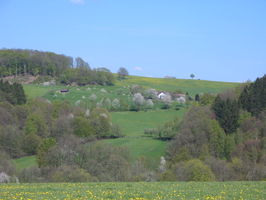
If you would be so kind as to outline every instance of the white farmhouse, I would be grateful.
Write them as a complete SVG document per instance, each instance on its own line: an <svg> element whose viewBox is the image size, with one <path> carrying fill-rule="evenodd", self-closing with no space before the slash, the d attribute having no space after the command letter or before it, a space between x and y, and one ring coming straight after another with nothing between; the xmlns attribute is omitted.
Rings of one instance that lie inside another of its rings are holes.
<svg viewBox="0 0 266 200"><path fill-rule="evenodd" d="M164 99L166 96L167 95L163 92L160 92L158 95L159 100L160 99Z"/></svg>

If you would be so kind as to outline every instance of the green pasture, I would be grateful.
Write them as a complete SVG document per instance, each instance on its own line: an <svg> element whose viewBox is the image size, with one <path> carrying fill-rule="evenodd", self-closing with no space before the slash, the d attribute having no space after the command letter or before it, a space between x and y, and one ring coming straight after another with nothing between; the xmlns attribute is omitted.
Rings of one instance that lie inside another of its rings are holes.
<svg viewBox="0 0 266 200"><path fill-rule="evenodd" d="M112 119L113 123L119 124L123 133L128 137L137 137L144 136L144 129L149 128L154 128L160 125L162 125L166 122L172 120L176 117L180 118L181 120L186 109L182 109L178 111L172 110L162 110L150 111L144 112L146 111L134 112L112 112Z"/></svg>
<svg viewBox="0 0 266 200"><path fill-rule="evenodd" d="M266 200L266 182L174 182L157 182L117 183L112 182L108 183L55 183L33 184L0 184L0 199L3 200L17 199L24 200L42 200L46 199L53 200Z"/></svg>
<svg viewBox="0 0 266 200"><path fill-rule="evenodd" d="M139 85L145 88L153 88L162 91L175 91L180 90L184 92L184 93L188 92L192 97L196 94L205 93L218 93L230 88L238 86L240 83L221 82L213 81L198 80L178 79L154 78L130 76L126 79L121 81L117 80L115 83L115 86L100 86L94 85L79 87L68 87L61 85L53 86L31 85L24 85L25 92L28 98L43 97L48 99L52 101L57 100L67 100L73 103L77 102L79 100L84 102L82 103L87 103L89 95L96 94L98 103L102 98L109 98L112 100L117 98L123 102L126 103L130 102L130 96L129 87L132 85ZM62 89L64 89L67 88L71 91L65 94L57 93ZM101 91L103 88L106 92Z"/></svg>
<svg viewBox="0 0 266 200"><path fill-rule="evenodd" d="M226 82L210 81L202 80L180 79L155 78L142 77L134 76L129 76L128 78L122 81L117 81L116 84L121 86L128 85L132 85L134 84L143 86L147 88L152 88L163 91L173 91L180 90L184 92L184 93L188 92L192 97L196 94L205 93L218 93L230 88L238 86L241 83Z"/></svg>
<svg viewBox="0 0 266 200"><path fill-rule="evenodd" d="M123 134L126 136L123 138L104 140L103 142L107 142L107 143L128 148L131 156L131 160L134 161L139 158L145 158L149 164L151 168L155 168L158 166L160 159L165 153L167 142L154 139L143 134L146 128L155 128L160 125L162 125L166 122L172 120L177 117L181 120L185 112L185 109L182 109L178 111L172 110L164 110L143 112L116 112L112 113L112 119L113 123L119 124L121 128Z"/></svg>
<svg viewBox="0 0 266 200"><path fill-rule="evenodd" d="M51 101L68 101L74 105L80 105L84 107L88 106L92 104L96 104L97 102L101 102L101 100L108 98L112 101L116 98L120 100L120 104L130 104L132 98L128 88L119 86L94 86L72 87L66 87L62 85L51 86L29 85L24 85L25 92L27 97L29 98L42 97L47 99ZM59 92L63 89L69 89L69 92L65 93ZM93 101L91 97L93 94L97 97Z"/></svg>
<svg viewBox="0 0 266 200"><path fill-rule="evenodd" d="M24 157L17 159L14 160L16 168L19 171L25 169L25 168L37 166L36 156L28 156Z"/></svg>
<svg viewBox="0 0 266 200"><path fill-rule="evenodd" d="M23 87L26 95L28 99L30 99L38 97L42 97L46 94L53 89L55 88L51 87L48 87L36 85L28 84L24 84Z"/></svg>

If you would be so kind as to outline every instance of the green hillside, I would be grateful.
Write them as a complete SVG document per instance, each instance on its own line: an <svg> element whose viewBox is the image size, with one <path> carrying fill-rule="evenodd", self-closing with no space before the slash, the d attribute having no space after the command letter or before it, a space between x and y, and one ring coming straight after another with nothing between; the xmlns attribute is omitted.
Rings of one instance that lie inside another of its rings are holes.
<svg viewBox="0 0 266 200"><path fill-rule="evenodd" d="M185 112L185 108L181 110L177 111L172 110L168 111L160 110L161 111L139 112L122 112L112 113L113 122L119 124L122 130L126 137L117 139L111 139L103 141L109 143L119 146L127 147L130 151L132 162L139 158L144 157L152 168L156 167L159 163L160 157L164 155L167 142L162 141L153 139L144 135L144 129L149 128L154 128L161 124L171 120L176 117L179 117L180 120Z"/></svg>
<svg viewBox="0 0 266 200"><path fill-rule="evenodd" d="M122 104L130 104L132 96L129 89L133 85L139 85L145 88L152 88L164 91L173 91L180 90L184 92L187 92L192 96L198 93L202 93L206 92L211 93L217 93L230 88L238 86L240 83L215 82L211 81L195 80L172 79L139 77L135 76L130 76L126 79L121 81L117 80L115 86L102 86L94 85L79 87L68 87L69 91L67 94L61 94L59 91L67 86L59 85L53 86L31 85L23 85L28 98L43 97L51 101L61 101L66 100L75 105L79 100L83 106L87 106L90 102L89 98L92 94L97 96L97 102L104 98L108 98L112 100L118 98ZM154 107L153 111L143 112L115 112L111 113L113 122L121 127L124 138L103 140L99 142L109 143L118 146L127 147L129 150L132 162L139 158L145 158L152 168L157 168L160 157L164 155L167 143L163 141L153 139L144 135L144 130L147 128L154 128L171 120L177 116L181 119L186 109L182 109L178 111L172 110L158 110L158 107ZM37 163L34 156L32 157L27 157L16 160L17 168L22 169L28 166L33 166Z"/></svg>
<svg viewBox="0 0 266 200"><path fill-rule="evenodd" d="M218 93L227 89L238 86L239 84L240 83L226 82L209 81L203 80L176 79L158 78L141 77L135 76L130 76L125 80L121 81L117 81L116 85L122 85L120 86L136 84L139 85L149 88L153 88L158 90L167 91L173 91L180 90L184 92L188 92L190 95L194 95L198 93Z"/></svg>
<svg viewBox="0 0 266 200"><path fill-rule="evenodd" d="M188 92L192 96L196 94L205 93L218 93L227 89L235 87L241 83L220 82L200 80L173 79L159 78L152 78L144 77L130 76L126 79L121 81L116 80L115 86L99 86L77 87L70 87L70 95L58 95L55 98L55 92L61 89L66 87L64 86L52 86L30 85L24 85L24 87L26 94L29 98L44 97L50 100L64 100L66 99L72 102L82 99L82 96L86 96L91 94L95 94L101 97L103 96L111 98L117 98L118 96L126 101L127 101L128 88L127 86L135 85L139 85L148 88L153 88L158 90L167 91L173 91L180 90L184 92ZM105 89L107 91L107 95L100 91L101 89Z"/></svg>

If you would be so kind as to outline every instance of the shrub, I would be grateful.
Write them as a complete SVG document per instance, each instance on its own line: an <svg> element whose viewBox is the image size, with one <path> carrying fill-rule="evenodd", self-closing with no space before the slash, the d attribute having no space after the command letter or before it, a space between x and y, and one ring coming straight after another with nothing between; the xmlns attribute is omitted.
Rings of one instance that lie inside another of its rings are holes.
<svg viewBox="0 0 266 200"><path fill-rule="evenodd" d="M95 181L96 179L91 176L86 170L79 168L75 166L71 166L63 165L56 169L55 170L51 175L51 181L56 182L82 182Z"/></svg>
<svg viewBox="0 0 266 200"><path fill-rule="evenodd" d="M10 176L14 175L15 173L15 165L14 167L13 162L11 162L9 155L2 151L0 151L0 172L4 172Z"/></svg>
<svg viewBox="0 0 266 200"><path fill-rule="evenodd" d="M41 142L41 140L40 136L33 134L29 134L25 136L23 140L23 145L22 147L25 152L26 153L30 155L33 155L37 153L37 150Z"/></svg>
<svg viewBox="0 0 266 200"><path fill-rule="evenodd" d="M29 183L31 183L42 182L46 180L42 177L41 169L37 167L32 167L24 169L20 172L19 177L20 182Z"/></svg>
<svg viewBox="0 0 266 200"><path fill-rule="evenodd" d="M184 163L177 164L174 170L175 173L177 177L177 180L182 181L214 181L215 179L215 177L213 173L210 168L201 161L197 159L192 159L194 160L190 160Z"/></svg>
<svg viewBox="0 0 266 200"><path fill-rule="evenodd" d="M80 116L76 117L75 116L73 123L74 134L80 137L87 137L93 135L94 133L93 127L91 125L89 120L83 117L78 117Z"/></svg>

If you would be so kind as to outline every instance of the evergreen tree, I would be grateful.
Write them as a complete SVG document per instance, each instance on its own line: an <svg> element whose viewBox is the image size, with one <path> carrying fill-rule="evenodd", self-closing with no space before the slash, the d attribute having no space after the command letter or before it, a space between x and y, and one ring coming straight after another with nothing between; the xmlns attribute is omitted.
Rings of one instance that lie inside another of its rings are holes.
<svg viewBox="0 0 266 200"><path fill-rule="evenodd" d="M195 97L195 101L199 101L198 102L200 101L200 97L199 94L196 94Z"/></svg>
<svg viewBox="0 0 266 200"><path fill-rule="evenodd" d="M15 105L16 104L20 104L18 105L25 104L26 102L26 97L24 91L24 90L21 84L15 83L13 85L8 83L9 82L3 82L1 79L0 84L0 90L1 96L0 101L6 101L10 103Z"/></svg>
<svg viewBox="0 0 266 200"><path fill-rule="evenodd" d="M235 132L238 126L239 114L240 110L237 101L228 99L224 100L222 100L220 96L217 96L213 105L213 109L215 113L217 119L219 123L226 133L231 133Z"/></svg>
<svg viewBox="0 0 266 200"><path fill-rule="evenodd" d="M257 78L255 82L245 87L240 96L239 101L240 105L246 110L250 112L254 115L258 116L262 110L264 110L266 107L266 75L265 75L261 78Z"/></svg>

